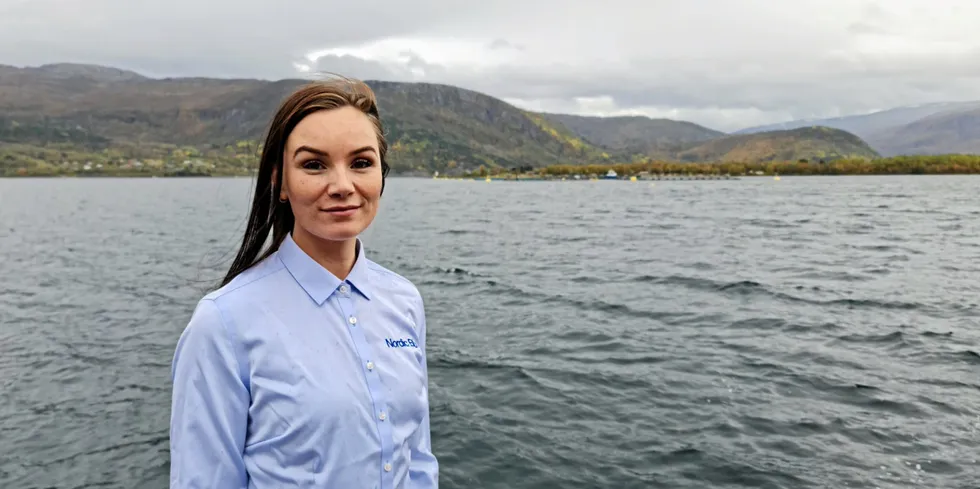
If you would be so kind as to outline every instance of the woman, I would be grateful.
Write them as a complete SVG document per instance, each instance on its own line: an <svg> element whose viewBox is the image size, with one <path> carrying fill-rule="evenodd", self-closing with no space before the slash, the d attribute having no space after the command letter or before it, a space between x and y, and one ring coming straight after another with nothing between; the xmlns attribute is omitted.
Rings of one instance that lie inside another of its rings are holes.
<svg viewBox="0 0 980 489"><path fill-rule="evenodd" d="M388 170L385 140L373 92L362 82L342 80L305 85L283 102L273 120L264 145L251 212L242 245L220 288L201 299L177 344L172 367L171 467L170 488L201 488L437 488L438 464L430 449L424 310L419 291L407 280L369 260L358 236L374 220ZM261 251L271 231L271 247Z"/></svg>

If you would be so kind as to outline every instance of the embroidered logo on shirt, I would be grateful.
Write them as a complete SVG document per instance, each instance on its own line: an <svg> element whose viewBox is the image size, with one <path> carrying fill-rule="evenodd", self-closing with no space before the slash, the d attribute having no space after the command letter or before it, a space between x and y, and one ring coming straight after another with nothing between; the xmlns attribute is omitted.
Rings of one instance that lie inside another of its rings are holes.
<svg viewBox="0 0 980 489"><path fill-rule="evenodd" d="M407 339L397 339L393 340L389 338L385 340L386 345L390 348L401 348L408 347L417 348L417 344L411 338Z"/></svg>

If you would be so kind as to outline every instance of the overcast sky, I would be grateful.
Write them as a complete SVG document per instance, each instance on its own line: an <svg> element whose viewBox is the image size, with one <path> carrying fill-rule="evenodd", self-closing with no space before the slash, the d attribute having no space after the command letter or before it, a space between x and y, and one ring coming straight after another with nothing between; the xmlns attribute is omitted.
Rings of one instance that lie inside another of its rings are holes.
<svg viewBox="0 0 980 489"><path fill-rule="evenodd" d="M0 0L0 63L21 66L65 61L103 64L132 69L151 76L198 76L284 78L322 70L363 78L450 83L497 96L530 110L603 115L634 113L687 120L725 131L757 124L793 119L842 115L934 101L980 100L980 0L508 0L465 2L458 0L286 0Z"/></svg>

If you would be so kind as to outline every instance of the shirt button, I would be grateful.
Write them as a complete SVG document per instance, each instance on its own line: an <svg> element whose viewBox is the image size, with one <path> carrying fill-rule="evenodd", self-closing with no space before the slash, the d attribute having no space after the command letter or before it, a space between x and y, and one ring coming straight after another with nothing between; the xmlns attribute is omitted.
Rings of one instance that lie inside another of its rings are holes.
<svg viewBox="0 0 980 489"><path fill-rule="evenodd" d="M384 470L387 472L390 472L392 468L392 467L390 463L386 463L384 466Z"/></svg>
<svg viewBox="0 0 980 489"><path fill-rule="evenodd" d="M349 319L349 323L352 325L356 324L357 320L355 316L350 316Z"/></svg>
<svg viewBox="0 0 980 489"><path fill-rule="evenodd" d="M373 370L374 366L373 362L369 361L368 361L366 365L367 369L369 370Z"/></svg>
<svg viewBox="0 0 980 489"><path fill-rule="evenodd" d="M341 285L339 289L340 293L344 295L347 295L349 290L347 286L345 285Z"/></svg>
<svg viewBox="0 0 980 489"><path fill-rule="evenodd" d="M381 412L379 415L379 419L382 421L384 421L386 418L386 414L385 412Z"/></svg>

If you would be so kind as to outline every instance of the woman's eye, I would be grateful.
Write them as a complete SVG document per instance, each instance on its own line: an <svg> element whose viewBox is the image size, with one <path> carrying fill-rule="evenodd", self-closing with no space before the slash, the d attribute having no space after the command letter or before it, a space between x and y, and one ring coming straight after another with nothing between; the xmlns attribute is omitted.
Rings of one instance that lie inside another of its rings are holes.
<svg viewBox="0 0 980 489"><path fill-rule="evenodd" d="M358 158L360 159L356 159L353 163L354 168L365 168L370 167L373 163L371 160L362 158Z"/></svg>
<svg viewBox="0 0 980 489"><path fill-rule="evenodd" d="M321 169L324 165L318 160L308 160L301 165L305 169L314 170Z"/></svg>

